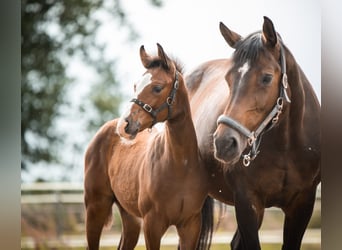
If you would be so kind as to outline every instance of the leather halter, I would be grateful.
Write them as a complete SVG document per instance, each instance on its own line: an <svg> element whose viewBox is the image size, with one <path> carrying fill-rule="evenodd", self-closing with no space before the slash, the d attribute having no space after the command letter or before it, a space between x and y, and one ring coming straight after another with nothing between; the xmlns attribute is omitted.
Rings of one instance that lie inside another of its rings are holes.
<svg viewBox="0 0 342 250"><path fill-rule="evenodd" d="M153 119L151 127L157 123L157 116L163 109L168 108L168 115L167 119L170 119L171 117L172 108L171 107L174 102L176 92L179 86L178 75L178 71L176 71L175 76L175 80L173 84L173 88L171 90L169 95L166 100L159 108L155 109L150 105L145 103L137 98L134 98L130 101L133 102L139 106L145 111L150 114Z"/></svg>
<svg viewBox="0 0 342 250"><path fill-rule="evenodd" d="M274 125L278 122L280 114L282 113L284 100L284 98L287 103L291 102L287 94L286 90L288 86L288 83L286 71L286 61L284 49L282 43L280 43L280 63L282 76L281 80L279 97L278 97L275 105L271 111L266 117L255 131L251 131L243 125L237 121L229 117L230 116L221 115L218 117L217 124L224 124L231 127L246 137L248 141L248 145L252 148L251 149L248 154L243 155L243 162L244 166L248 166L252 160L254 160L260 151L258 149L260 145L262 134L267 131L274 127Z"/></svg>

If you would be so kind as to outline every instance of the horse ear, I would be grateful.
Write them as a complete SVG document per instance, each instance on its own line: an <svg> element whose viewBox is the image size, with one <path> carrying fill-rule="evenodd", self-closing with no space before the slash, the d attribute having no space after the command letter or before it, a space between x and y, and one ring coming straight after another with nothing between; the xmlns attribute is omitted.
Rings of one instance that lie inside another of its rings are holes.
<svg viewBox="0 0 342 250"><path fill-rule="evenodd" d="M149 68L150 65L152 61L152 57L147 54L145 50L144 46L143 44L140 48L140 55L141 61L143 65L146 69Z"/></svg>
<svg viewBox="0 0 342 250"><path fill-rule="evenodd" d="M277 43L277 35L274 26L272 22L268 17L264 16L263 31L262 29L263 34L263 38L267 46L274 47Z"/></svg>
<svg viewBox="0 0 342 250"><path fill-rule="evenodd" d="M220 23L220 27L219 25L220 31L221 33L224 38L229 45L233 48L235 48L236 43L242 39L242 37L238 34L234 32L229 29L221 22Z"/></svg>
<svg viewBox="0 0 342 250"><path fill-rule="evenodd" d="M157 43L158 51L158 55L161 61L162 65L162 66L165 70L169 70L170 68L170 60L164 51L162 47L159 43Z"/></svg>

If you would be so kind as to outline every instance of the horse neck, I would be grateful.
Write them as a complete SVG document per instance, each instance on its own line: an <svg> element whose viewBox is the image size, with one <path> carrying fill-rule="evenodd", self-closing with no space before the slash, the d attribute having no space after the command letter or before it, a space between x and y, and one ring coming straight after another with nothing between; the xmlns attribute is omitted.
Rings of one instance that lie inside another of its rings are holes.
<svg viewBox="0 0 342 250"><path fill-rule="evenodd" d="M290 97L291 103L286 103L285 109L283 113L283 120L282 118L278 127L279 135L278 139L283 140L284 145L291 143L301 143L303 136L303 122L304 114L305 98L305 94L303 84L305 83L302 81L307 81L300 68L297 64L293 56L290 51L286 47L286 62L289 90L291 93Z"/></svg>
<svg viewBox="0 0 342 250"><path fill-rule="evenodd" d="M198 154L198 147L196 135L195 130L192 119L189 101L187 93L183 84L182 84L177 92L176 101L173 108L174 110L178 110L174 117L173 117L165 123L165 132L164 136L166 145L169 149L169 151L172 155L178 159L183 158L193 159L197 160Z"/></svg>

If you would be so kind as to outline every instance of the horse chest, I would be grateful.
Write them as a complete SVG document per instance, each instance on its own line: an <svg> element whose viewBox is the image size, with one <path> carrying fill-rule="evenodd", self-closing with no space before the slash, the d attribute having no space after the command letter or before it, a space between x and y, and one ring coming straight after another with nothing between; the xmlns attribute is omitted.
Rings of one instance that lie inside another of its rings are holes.
<svg viewBox="0 0 342 250"><path fill-rule="evenodd" d="M200 210L202 203L206 193L206 186L202 183L205 183L204 179L204 175L200 175L198 170L188 171L162 170L162 166L159 166L159 169L149 170L142 174L140 186L141 188L141 196L139 202L139 207L143 214L148 212L150 210L164 211L167 215L168 219L174 223L182 218L186 218L189 214L193 214L195 210Z"/></svg>

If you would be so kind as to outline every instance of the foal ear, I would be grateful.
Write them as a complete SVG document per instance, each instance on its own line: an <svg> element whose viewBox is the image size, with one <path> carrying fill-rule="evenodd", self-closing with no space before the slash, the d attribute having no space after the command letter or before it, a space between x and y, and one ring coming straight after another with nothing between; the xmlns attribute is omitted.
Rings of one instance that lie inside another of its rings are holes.
<svg viewBox="0 0 342 250"><path fill-rule="evenodd" d="M233 48L235 48L236 43L242 39L242 37L238 34L233 31L232 31L228 28L221 22L220 23L219 27L222 35L228 44Z"/></svg>
<svg viewBox="0 0 342 250"><path fill-rule="evenodd" d="M265 44L271 47L274 47L277 43L277 35L274 26L272 22L268 17L264 16L263 31L262 29L263 35L263 37Z"/></svg>
<svg viewBox="0 0 342 250"><path fill-rule="evenodd" d="M146 69L148 69L150 65L153 60L152 57L147 54L145 50L144 46L143 44L140 48L140 55L141 61L143 65Z"/></svg>
<svg viewBox="0 0 342 250"><path fill-rule="evenodd" d="M170 68L170 60L164 51L162 47L159 43L157 43L158 51L158 55L161 61L162 66L165 70L169 70Z"/></svg>

